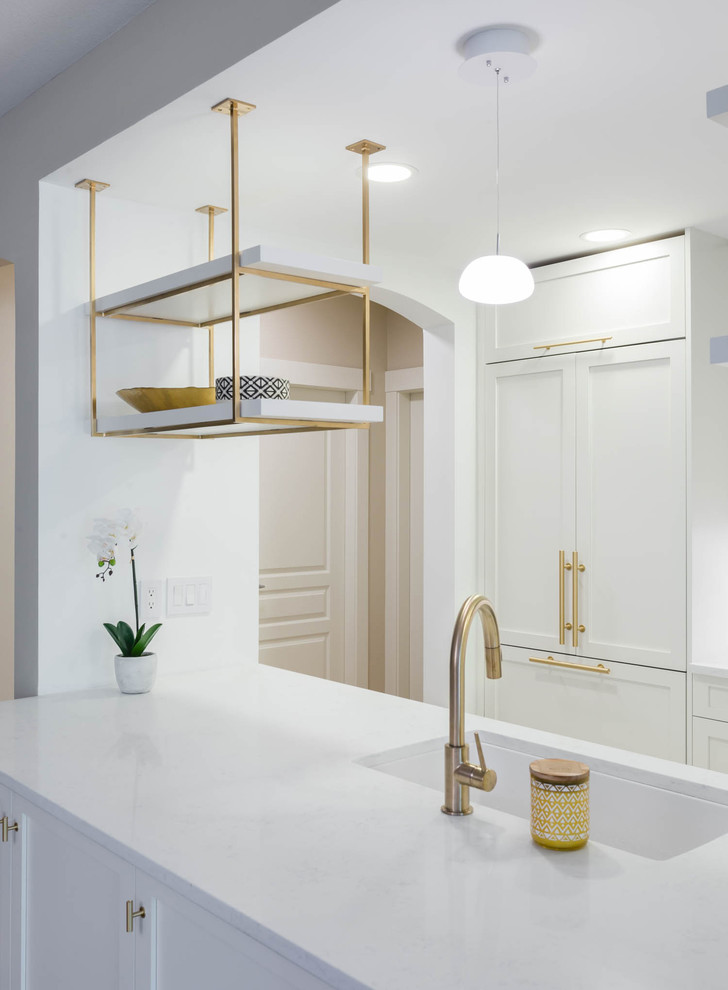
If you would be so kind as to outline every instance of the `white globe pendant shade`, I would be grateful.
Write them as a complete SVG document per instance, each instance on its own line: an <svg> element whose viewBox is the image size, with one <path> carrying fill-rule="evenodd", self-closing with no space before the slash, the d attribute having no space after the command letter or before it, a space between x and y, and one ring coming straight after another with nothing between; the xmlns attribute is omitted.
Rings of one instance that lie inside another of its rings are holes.
<svg viewBox="0 0 728 990"><path fill-rule="evenodd" d="M534 279L528 267L516 257L501 255L488 255L477 258L467 265L460 276L459 291L466 298L475 302L500 305L517 302L528 298L534 292Z"/></svg>

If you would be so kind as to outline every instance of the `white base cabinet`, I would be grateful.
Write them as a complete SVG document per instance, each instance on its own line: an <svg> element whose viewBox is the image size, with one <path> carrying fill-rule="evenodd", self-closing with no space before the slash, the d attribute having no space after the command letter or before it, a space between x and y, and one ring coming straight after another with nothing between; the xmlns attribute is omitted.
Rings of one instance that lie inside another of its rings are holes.
<svg viewBox="0 0 728 990"><path fill-rule="evenodd" d="M566 654L547 654L514 647L503 647L503 678L496 681L488 681L486 687L488 714L501 720L683 763L686 758L686 677L684 673L610 661L589 660ZM598 672L598 663L609 669L609 673ZM590 669L583 670L573 665L582 665ZM561 666L543 660L570 665Z"/></svg>
<svg viewBox="0 0 728 990"><path fill-rule="evenodd" d="M132 866L29 802L13 796L13 816L20 828L13 838L13 944L12 990L91 990L126 990L133 985L134 944L124 930L126 900L134 898L134 870Z"/></svg>
<svg viewBox="0 0 728 990"><path fill-rule="evenodd" d="M0 786L0 818L7 814L11 823L19 826L0 845L0 990L248 990L325 990L328 984L148 876L69 825L7 789ZM127 901L135 911L143 908L145 917L133 918L133 931L127 931Z"/></svg>
<svg viewBox="0 0 728 990"><path fill-rule="evenodd" d="M700 717L693 717L693 765L709 769L728 773L728 723L716 720Z"/></svg>
<svg viewBox="0 0 728 990"><path fill-rule="evenodd" d="M10 990L11 940L12 860L10 843L0 843L0 990ZM11 791L0 785L0 820L5 816L12 820Z"/></svg>
<svg viewBox="0 0 728 990"><path fill-rule="evenodd" d="M718 676L713 677L703 674L693 674L693 713L692 724L693 746L693 764L697 766L728 773L728 677Z"/></svg>
<svg viewBox="0 0 728 990"><path fill-rule="evenodd" d="M197 990L208 987L218 990L295 990L323 990L327 985L253 939L221 921L164 885L142 874L137 875L137 901L144 905L147 915L140 925L136 944L137 960L135 990Z"/></svg>

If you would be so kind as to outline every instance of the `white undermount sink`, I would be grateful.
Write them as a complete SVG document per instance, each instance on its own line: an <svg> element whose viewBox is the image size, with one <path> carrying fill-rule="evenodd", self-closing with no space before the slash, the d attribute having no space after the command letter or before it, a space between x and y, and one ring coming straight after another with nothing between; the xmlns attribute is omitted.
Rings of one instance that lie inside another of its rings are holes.
<svg viewBox="0 0 728 990"><path fill-rule="evenodd" d="M728 833L728 806L670 788L680 787L682 782L653 773L553 749L545 749L491 732L480 732L487 762L497 773L498 783L493 791L486 793L470 788L471 803L488 807L528 820L530 816L529 762L535 759L556 756L582 760L591 766L590 789L591 839L649 859L665 860L687 852ZM358 761L365 766L434 790L432 803L441 804L444 777L443 738L374 755ZM476 751L471 734L468 740L472 759Z"/></svg>

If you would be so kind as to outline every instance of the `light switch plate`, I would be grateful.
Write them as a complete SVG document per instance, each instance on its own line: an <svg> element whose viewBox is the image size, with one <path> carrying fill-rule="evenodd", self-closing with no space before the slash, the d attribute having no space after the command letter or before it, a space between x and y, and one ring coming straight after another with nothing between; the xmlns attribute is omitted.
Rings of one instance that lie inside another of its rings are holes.
<svg viewBox="0 0 728 990"><path fill-rule="evenodd" d="M212 601L212 577L167 578L167 617L186 615L199 615L210 614Z"/></svg>

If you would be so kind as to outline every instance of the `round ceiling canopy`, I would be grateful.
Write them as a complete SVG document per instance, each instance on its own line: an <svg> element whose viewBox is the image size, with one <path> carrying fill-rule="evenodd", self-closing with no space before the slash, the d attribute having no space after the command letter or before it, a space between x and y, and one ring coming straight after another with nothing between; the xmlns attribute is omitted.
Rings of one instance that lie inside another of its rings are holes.
<svg viewBox="0 0 728 990"><path fill-rule="evenodd" d="M494 87L499 69L501 82L512 84L526 78L535 72L537 64L531 53L531 41L526 32L516 28L489 28L478 31L466 38L461 47L465 59L459 70L462 77L473 84Z"/></svg>

